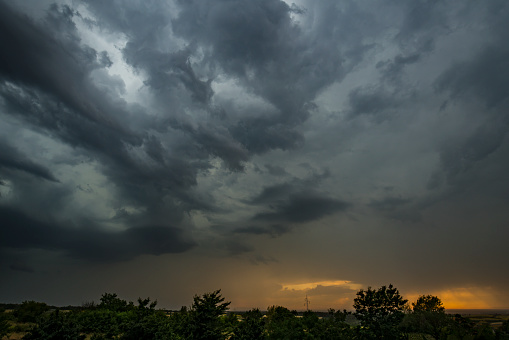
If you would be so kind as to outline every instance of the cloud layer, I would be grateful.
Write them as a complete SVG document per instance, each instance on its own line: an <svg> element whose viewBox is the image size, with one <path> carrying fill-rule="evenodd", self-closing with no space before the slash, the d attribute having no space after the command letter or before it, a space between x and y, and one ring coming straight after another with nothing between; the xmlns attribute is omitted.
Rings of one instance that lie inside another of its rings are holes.
<svg viewBox="0 0 509 340"><path fill-rule="evenodd" d="M0 179L0 272L9 279L0 285L7 297L23 299L31 287L27 282L8 290L31 274L34 284L49 285L69 270L68 285L79 272L103 276L104 284L87 292L99 296L98 289L119 287L115 278L150 267L155 283L180 270L181 279L172 285L176 294L164 293L160 286L144 286L170 303L173 296L220 288L208 285L221 285L246 308L273 299L290 303L281 287L314 282L352 282L356 285L397 284L410 294L490 289L490 307L509 307L508 275L499 269L509 254L502 241L508 237L507 222L509 91L509 6L503 1L451 3L442 1L389 2L244 0L147 2L141 1L60 1L54 2L0 1ZM352 289L318 287L308 293L348 306ZM242 290L229 279L219 280L212 267L225 274L234 269L243 273ZM39 298L59 299L48 289ZM124 293L132 293L140 284L133 283ZM254 296L256 290L266 295L265 300ZM70 291L61 301L72 299Z"/></svg>

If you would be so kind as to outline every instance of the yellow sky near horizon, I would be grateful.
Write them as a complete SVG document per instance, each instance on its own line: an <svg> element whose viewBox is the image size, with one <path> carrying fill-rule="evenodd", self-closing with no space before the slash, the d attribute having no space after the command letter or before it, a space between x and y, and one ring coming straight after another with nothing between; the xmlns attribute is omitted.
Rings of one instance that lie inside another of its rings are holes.
<svg viewBox="0 0 509 340"><path fill-rule="evenodd" d="M357 291L363 288L367 288L360 284L345 280L328 281L324 281L301 283L282 284L278 297L286 297L285 301L289 304L288 308L294 308L299 310L304 308L304 300L307 295L311 302L310 309L317 310L325 310L329 308L342 309L352 309L353 300ZM407 299L409 304L416 301L419 296L431 294L437 296L442 300L445 309L502 309L507 307L498 305L497 292L490 287L471 287L455 287L429 293L425 292L407 293L400 291L403 297ZM302 301L302 307L300 301L297 303L292 303L292 299L298 299L300 296Z"/></svg>

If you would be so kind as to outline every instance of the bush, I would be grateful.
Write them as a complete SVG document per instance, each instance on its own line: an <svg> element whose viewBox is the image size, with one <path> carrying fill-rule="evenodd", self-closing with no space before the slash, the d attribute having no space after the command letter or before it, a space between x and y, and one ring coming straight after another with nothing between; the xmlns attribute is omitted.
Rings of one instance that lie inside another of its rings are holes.
<svg viewBox="0 0 509 340"><path fill-rule="evenodd" d="M82 335L78 324L67 315L65 313L61 313L57 310L48 316L40 318L36 326L27 334L22 338L26 340L38 340L40 339L49 340L53 339L58 340L80 340L85 339L85 335Z"/></svg>
<svg viewBox="0 0 509 340"><path fill-rule="evenodd" d="M18 308L13 311L13 314L16 318L18 322L26 322L35 323L40 316L44 313L49 310L49 306L45 303L38 302L32 301L24 301Z"/></svg>
<svg viewBox="0 0 509 340"><path fill-rule="evenodd" d="M234 330L233 340L259 340L264 339L264 322L262 313L257 309L252 309L242 315L242 319L236 326Z"/></svg>
<svg viewBox="0 0 509 340"><path fill-rule="evenodd" d="M8 315L2 310L0 310L0 339L9 333L10 327L8 320Z"/></svg>

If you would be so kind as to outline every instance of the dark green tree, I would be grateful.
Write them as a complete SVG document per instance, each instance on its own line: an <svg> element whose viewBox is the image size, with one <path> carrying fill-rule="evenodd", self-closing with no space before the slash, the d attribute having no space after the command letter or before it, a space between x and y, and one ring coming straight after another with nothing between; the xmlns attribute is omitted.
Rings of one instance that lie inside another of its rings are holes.
<svg viewBox="0 0 509 340"><path fill-rule="evenodd" d="M477 340L497 340L496 334L495 331L489 323L482 323L475 326L475 335L474 339Z"/></svg>
<svg viewBox="0 0 509 340"><path fill-rule="evenodd" d="M266 322L267 339L280 340L289 340L304 339L304 329L302 323L298 317L297 319L297 313L281 306L272 306L267 308Z"/></svg>
<svg viewBox="0 0 509 340"><path fill-rule="evenodd" d="M422 295L412 305L413 312L406 315L401 324L401 328L407 332L412 332L432 335L436 340L446 335L444 333L450 321L449 316L445 312L442 302L438 297L430 295Z"/></svg>
<svg viewBox="0 0 509 340"><path fill-rule="evenodd" d="M116 293L104 293L101 298L98 307L100 309L104 309L116 312L122 312L134 309L134 304L131 302L128 303L126 300L119 299Z"/></svg>
<svg viewBox="0 0 509 340"><path fill-rule="evenodd" d="M18 322L28 322L35 323L40 316L45 312L49 310L49 306L45 303L32 301L24 301L18 308L13 311L13 314L16 318Z"/></svg>
<svg viewBox="0 0 509 340"><path fill-rule="evenodd" d="M234 334L231 340L260 340L264 339L264 324L263 315L259 309L253 309L242 314L242 318L234 330Z"/></svg>
<svg viewBox="0 0 509 340"><path fill-rule="evenodd" d="M238 324L240 323L238 314L230 312L228 312L219 317L220 318L221 324L227 339L231 339L233 336Z"/></svg>
<svg viewBox="0 0 509 340"><path fill-rule="evenodd" d="M224 302L225 298L221 296L221 290L217 290L210 293L206 293L201 296L195 295L193 304L190 311L190 324L189 322L191 337L193 339L206 339L210 340L221 339L226 339L224 324L220 321L220 316L226 312L231 302Z"/></svg>
<svg viewBox="0 0 509 340"><path fill-rule="evenodd" d="M99 309L95 310L86 310L76 313L75 318L80 325L83 333L94 334L99 339L112 339L118 336L121 332L120 328L123 322L122 322L125 312L121 313L105 309Z"/></svg>
<svg viewBox="0 0 509 340"><path fill-rule="evenodd" d="M496 331L496 338L499 340L509 340L509 320L505 320L502 324Z"/></svg>
<svg viewBox="0 0 509 340"><path fill-rule="evenodd" d="M303 313L301 321L304 331L305 332L309 334L316 334L320 333L320 320L318 316L316 313L310 310L308 310Z"/></svg>
<svg viewBox="0 0 509 340"><path fill-rule="evenodd" d="M186 306L182 306L180 311L172 314L169 318L170 328L183 339L190 338L191 334L191 314Z"/></svg>
<svg viewBox="0 0 509 340"><path fill-rule="evenodd" d="M149 298L145 299L138 298L138 305L132 310L127 313L126 322L122 325L123 331L119 339L126 340L139 340L178 339L178 338L171 327L169 320L163 312L155 309L157 301L151 302Z"/></svg>
<svg viewBox="0 0 509 340"><path fill-rule="evenodd" d="M475 324L469 319L464 317L459 314L456 314L450 318L450 322L448 323L447 327L444 332L444 338L452 340L461 339L473 339L475 331L474 328Z"/></svg>
<svg viewBox="0 0 509 340"><path fill-rule="evenodd" d="M39 318L35 327L22 338L25 340L74 340L80 340L85 339L85 335L81 334L80 326L69 316L72 314L61 313L57 310L49 315Z"/></svg>
<svg viewBox="0 0 509 340"><path fill-rule="evenodd" d="M398 339L402 337L401 331L398 327L404 316L405 305L408 301L401 296L398 290L391 285L387 286L383 286L377 290L370 287L366 290L361 289L354 300L355 317L361 322L361 327L360 332L363 339Z"/></svg>
<svg viewBox="0 0 509 340"><path fill-rule="evenodd" d="M9 333L10 325L8 321L8 317L4 310L2 309L0 309L0 339L7 335Z"/></svg>
<svg viewBox="0 0 509 340"><path fill-rule="evenodd" d="M336 311L333 309L328 309L329 317L322 319L321 326L320 335L320 339L354 339L354 333L350 325L346 322L346 318L350 313L345 310L343 311Z"/></svg>
<svg viewBox="0 0 509 340"><path fill-rule="evenodd" d="M441 299L436 296L430 295L422 295L415 301L417 302L412 303L412 308L414 312L445 312L445 308L443 306Z"/></svg>

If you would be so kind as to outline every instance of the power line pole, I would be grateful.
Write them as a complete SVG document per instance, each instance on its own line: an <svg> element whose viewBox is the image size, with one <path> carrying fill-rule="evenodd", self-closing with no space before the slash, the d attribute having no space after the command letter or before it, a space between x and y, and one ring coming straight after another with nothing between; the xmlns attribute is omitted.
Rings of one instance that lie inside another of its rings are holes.
<svg viewBox="0 0 509 340"><path fill-rule="evenodd" d="M309 305L310 301L307 296L307 295L306 293L305 302L306 310L309 311Z"/></svg>

